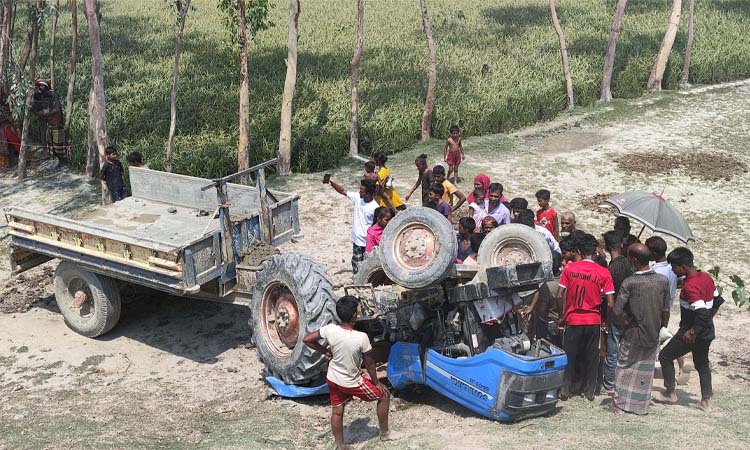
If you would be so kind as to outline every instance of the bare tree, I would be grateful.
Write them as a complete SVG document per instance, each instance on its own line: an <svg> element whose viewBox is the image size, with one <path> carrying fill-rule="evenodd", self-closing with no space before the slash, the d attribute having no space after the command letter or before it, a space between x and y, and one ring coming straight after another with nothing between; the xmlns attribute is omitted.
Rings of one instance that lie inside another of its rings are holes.
<svg viewBox="0 0 750 450"><path fill-rule="evenodd" d="M239 104L239 139L237 155L238 155L238 170L240 171L250 167L249 148L249 124L250 118L249 95L248 60L247 25L245 11L245 0L237 0L237 40L240 46L240 62L239 79L240 83ZM249 176L244 176L240 181L246 184L249 180Z"/></svg>
<svg viewBox="0 0 750 450"><path fill-rule="evenodd" d="M691 62L694 37L694 16L695 0L690 0L688 22L688 31L687 40L683 65L683 69L681 79L681 85L685 86L689 85L689 77Z"/></svg>
<svg viewBox="0 0 750 450"><path fill-rule="evenodd" d="M31 28L27 31L27 33L24 41L24 45L19 56L18 62L16 66L12 81L14 85L18 86L22 78L22 75L26 67L27 62L31 51L33 36L33 32Z"/></svg>
<svg viewBox="0 0 750 450"><path fill-rule="evenodd" d="M73 107L73 96L75 87L76 71L78 44L78 32L77 9L77 0L70 0L71 10L71 32L72 36L71 41L71 53L68 74L68 87L66 95L66 103L65 128L66 136L70 136L69 132ZM91 177L95 175L86 173Z"/></svg>
<svg viewBox="0 0 750 450"><path fill-rule="evenodd" d="M176 40L172 76L172 82L170 94L170 123L168 139L166 145L165 171L172 172L172 157L174 140L176 131L177 109L176 103L177 93L177 85L179 74L179 64L184 41L184 31L187 18L190 7L191 0L176 0L173 2L178 14L178 18L175 28Z"/></svg>
<svg viewBox="0 0 750 450"><path fill-rule="evenodd" d="M436 93L436 49L429 17L426 0L420 0L421 13L423 28L425 34L428 53L428 85L423 112L421 127L421 137L422 141L430 140L431 134L432 116L434 108Z"/></svg>
<svg viewBox="0 0 750 450"><path fill-rule="evenodd" d="M671 53L678 29L681 14L682 4L682 0L673 0L672 9L666 32L662 41L661 46L647 84L647 89L652 92L658 91L662 91L662 81L668 60Z"/></svg>
<svg viewBox="0 0 750 450"><path fill-rule="evenodd" d="M40 0L37 0L32 7L32 14L30 31L31 35L30 58L28 77L29 79L26 98L26 104L22 128L17 174L19 181L24 180L27 174L27 150L29 146L29 127L35 87L31 81L36 75L36 70L38 50L39 18L44 2Z"/></svg>
<svg viewBox="0 0 750 450"><path fill-rule="evenodd" d="M49 77L50 83L50 87L53 91L55 88L55 61L56 39L57 24L58 20L59 0L56 0L54 9L53 14L51 19L50 42L50 72Z"/></svg>
<svg viewBox="0 0 750 450"><path fill-rule="evenodd" d="M5 82L5 67L10 47L11 28L13 12L13 0L4 0L2 4L2 29L0 32L0 82Z"/></svg>
<svg viewBox="0 0 750 450"><path fill-rule="evenodd" d="M572 111L574 107L575 103L572 78L569 64L566 40L557 15L555 0L549 0L549 4L552 23L558 37L562 63L563 73L566 85L567 101L567 111Z"/></svg>
<svg viewBox="0 0 750 450"><path fill-rule="evenodd" d="M87 131L86 162L85 172L89 180L93 180L98 178L100 169L99 158L98 159L99 153L97 144L96 123L96 113L94 89L92 84L89 89L87 109L88 124Z"/></svg>
<svg viewBox="0 0 750 450"><path fill-rule="evenodd" d="M287 43L288 47L288 54L285 60L286 68L286 75L282 100L280 123L280 131L278 155L279 161L278 167L280 175L288 175L291 171L291 149L293 100L295 91L297 74L297 61L298 43L300 4L299 0L289 0L288 31Z"/></svg>
<svg viewBox="0 0 750 450"><path fill-rule="evenodd" d="M618 0L608 40L608 44L604 62L601 86L600 101L612 101L611 85L614 67L615 55L616 47L622 24L622 22L628 0Z"/></svg>
<svg viewBox="0 0 750 450"><path fill-rule="evenodd" d="M92 55L91 63L92 79L92 86L94 101L94 128L100 164L100 170L105 161L105 149L108 144L108 139L106 123L106 105L104 91L104 86L99 19L96 13L99 9L97 0L84 0L85 10L85 14L87 21L91 51ZM107 204L111 203L111 197L106 184L103 179L101 183L102 189L102 203Z"/></svg>
<svg viewBox="0 0 750 450"><path fill-rule="evenodd" d="M364 18L365 0L357 0L357 28L355 46L353 57L351 63L351 104L350 117L351 127L350 134L349 155L354 156L358 155L359 149L360 121L359 123L359 100L358 77L358 72L364 45Z"/></svg>

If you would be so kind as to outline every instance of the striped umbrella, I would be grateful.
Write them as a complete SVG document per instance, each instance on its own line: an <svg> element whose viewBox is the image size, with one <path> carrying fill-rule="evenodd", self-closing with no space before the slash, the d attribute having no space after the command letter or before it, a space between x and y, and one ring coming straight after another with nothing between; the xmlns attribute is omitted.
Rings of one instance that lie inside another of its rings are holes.
<svg viewBox="0 0 750 450"><path fill-rule="evenodd" d="M687 222L679 211L675 208L660 194L637 191L617 194L610 197L605 201L617 209L619 215L627 216L640 222L653 231L670 235L686 243L690 240L694 240L693 234Z"/></svg>

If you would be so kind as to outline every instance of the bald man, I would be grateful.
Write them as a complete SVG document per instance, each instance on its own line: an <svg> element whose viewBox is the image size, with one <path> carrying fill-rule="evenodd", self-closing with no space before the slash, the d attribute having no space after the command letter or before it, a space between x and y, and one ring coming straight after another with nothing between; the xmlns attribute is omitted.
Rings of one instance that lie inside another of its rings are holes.
<svg viewBox="0 0 750 450"><path fill-rule="evenodd" d="M576 230L576 218L574 213L570 211L565 211L560 217L560 231L561 237L568 236Z"/></svg>
<svg viewBox="0 0 750 450"><path fill-rule="evenodd" d="M659 330L668 323L671 302L669 282L663 275L655 273L649 266L651 252L644 244L636 243L630 246L627 252L628 258L635 269L635 273L623 281L612 312L624 322L624 330L621 338L615 376L615 389L614 412L623 411L641 415L648 413L656 357L659 345Z"/></svg>

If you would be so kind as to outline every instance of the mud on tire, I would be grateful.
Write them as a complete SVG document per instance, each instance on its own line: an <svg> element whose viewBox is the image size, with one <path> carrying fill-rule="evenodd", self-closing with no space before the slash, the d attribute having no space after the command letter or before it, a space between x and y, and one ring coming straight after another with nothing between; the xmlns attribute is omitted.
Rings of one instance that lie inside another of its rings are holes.
<svg viewBox="0 0 750 450"><path fill-rule="evenodd" d="M324 381L327 364L323 355L315 352L303 343L303 339L306 334L330 323L336 322L335 303L332 286L320 264L308 257L288 253L277 255L264 262L262 270L257 273L257 280L253 290L252 314L253 336L259 358L265 365L271 375L289 384L308 385L317 384Z"/></svg>
<svg viewBox="0 0 750 450"><path fill-rule="evenodd" d="M121 301L119 289L116 283L113 279L88 271L72 263L64 261L57 266L54 277L54 285L56 301L68 327L77 333L89 337L97 337L110 331L118 322L121 314Z"/></svg>

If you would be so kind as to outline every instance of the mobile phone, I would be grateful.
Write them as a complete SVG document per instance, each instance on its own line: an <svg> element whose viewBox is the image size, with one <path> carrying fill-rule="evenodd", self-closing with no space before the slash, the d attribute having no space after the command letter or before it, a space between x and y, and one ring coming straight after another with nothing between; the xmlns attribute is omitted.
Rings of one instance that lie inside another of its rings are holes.
<svg viewBox="0 0 750 450"><path fill-rule="evenodd" d="M324 174L323 181L324 184L328 184L330 182L331 174Z"/></svg>

